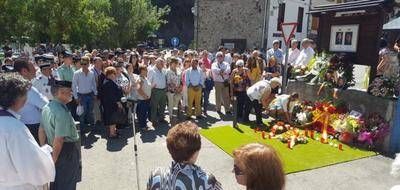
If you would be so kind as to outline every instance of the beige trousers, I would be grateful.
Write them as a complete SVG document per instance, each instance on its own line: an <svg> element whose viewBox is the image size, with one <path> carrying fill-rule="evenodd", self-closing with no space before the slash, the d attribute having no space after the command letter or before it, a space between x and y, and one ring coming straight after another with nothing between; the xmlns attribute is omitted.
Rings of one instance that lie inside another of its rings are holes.
<svg viewBox="0 0 400 190"><path fill-rule="evenodd" d="M182 96L182 94L167 92L168 106L168 110L170 118L172 118L173 114L173 110L175 107L178 108L179 101L181 100Z"/></svg>
<svg viewBox="0 0 400 190"><path fill-rule="evenodd" d="M225 112L230 111L230 102L229 91L229 87L225 86L223 82L215 82L215 93L216 99L215 97L216 103L216 111L221 111L221 101L225 109Z"/></svg>

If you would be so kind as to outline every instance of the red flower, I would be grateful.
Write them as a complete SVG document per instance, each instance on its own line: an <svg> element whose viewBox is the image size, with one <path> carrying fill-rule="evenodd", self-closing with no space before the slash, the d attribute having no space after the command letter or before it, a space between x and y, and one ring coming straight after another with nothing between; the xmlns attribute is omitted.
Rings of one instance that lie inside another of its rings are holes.
<svg viewBox="0 0 400 190"><path fill-rule="evenodd" d="M327 111L331 114L335 113L336 111L336 107L335 107L331 105L327 108Z"/></svg>

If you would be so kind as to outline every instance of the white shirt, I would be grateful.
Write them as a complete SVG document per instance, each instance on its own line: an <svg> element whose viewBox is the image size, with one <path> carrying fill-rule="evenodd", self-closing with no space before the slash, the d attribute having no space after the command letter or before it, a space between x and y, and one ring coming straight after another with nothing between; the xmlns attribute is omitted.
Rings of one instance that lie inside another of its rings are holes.
<svg viewBox="0 0 400 190"><path fill-rule="evenodd" d="M229 54L225 54L224 61L228 63L229 64L231 64L233 60L232 59L231 55L228 53Z"/></svg>
<svg viewBox="0 0 400 190"><path fill-rule="evenodd" d="M200 69L201 68L193 69L191 66L186 72L186 77L185 75L186 82L186 86L197 86L201 85L202 87L204 86L204 82L203 73Z"/></svg>
<svg viewBox="0 0 400 190"><path fill-rule="evenodd" d="M251 101L258 100L260 103L264 93L271 93L271 89L270 84L267 80L262 80L260 81L259 81L247 89L247 94Z"/></svg>
<svg viewBox="0 0 400 190"><path fill-rule="evenodd" d="M164 70L159 70L155 65L153 68L149 70L147 77L150 82L152 87L154 88L161 89L165 89L166 87L166 74Z"/></svg>
<svg viewBox="0 0 400 190"><path fill-rule="evenodd" d="M25 124L38 124L40 123L41 115L42 108L49 102L47 98L39 92L36 88L32 86L28 92L27 99L27 100L24 106L19 112L21 116L21 121Z"/></svg>
<svg viewBox="0 0 400 190"><path fill-rule="evenodd" d="M139 80L141 87L145 94L149 97L151 97L151 85L150 81L146 78L138 76L140 77ZM143 97L142 97L138 92L138 99L141 100L147 100Z"/></svg>
<svg viewBox="0 0 400 190"><path fill-rule="evenodd" d="M49 84L49 78L42 74L39 75L39 76L35 78L32 82L32 84L42 95L47 96L45 97L49 100L51 100L53 99L53 95L51 93L51 86Z"/></svg>
<svg viewBox="0 0 400 190"><path fill-rule="evenodd" d="M78 99L78 93L81 94L95 93L93 94L96 95L97 95L97 87L95 74L90 69L86 75L81 68L74 73L72 83L72 88L73 94L75 99Z"/></svg>
<svg viewBox="0 0 400 190"><path fill-rule="evenodd" d="M137 84L139 81L139 75L135 74L131 74L129 77L131 82L131 87L132 85L131 91L128 96L128 99L135 100L137 100L138 95L137 90Z"/></svg>
<svg viewBox="0 0 400 190"><path fill-rule="evenodd" d="M50 152L46 150L48 148L40 148L34 138L24 124L20 121L12 117L2 116L0 119L0 183L0 189L5 190L39 190L45 184L54 181L55 173L55 167ZM9 110L9 112L18 118L17 114Z"/></svg>
<svg viewBox="0 0 400 190"><path fill-rule="evenodd" d="M299 56L300 54L300 50L296 48L294 50L291 48L290 47L289 52L288 63L292 65L293 65Z"/></svg>
<svg viewBox="0 0 400 190"><path fill-rule="evenodd" d="M314 51L311 47L307 47L309 48L303 49L300 53L300 54L296 60L296 61L294 65L296 67L298 67L307 66L311 60L314 56L315 52Z"/></svg>
<svg viewBox="0 0 400 190"><path fill-rule="evenodd" d="M226 80L230 78L230 65L226 62L218 63L217 61L212 64L211 69L214 81L215 82L224 82L224 80ZM220 73L222 70L223 72L222 77Z"/></svg>

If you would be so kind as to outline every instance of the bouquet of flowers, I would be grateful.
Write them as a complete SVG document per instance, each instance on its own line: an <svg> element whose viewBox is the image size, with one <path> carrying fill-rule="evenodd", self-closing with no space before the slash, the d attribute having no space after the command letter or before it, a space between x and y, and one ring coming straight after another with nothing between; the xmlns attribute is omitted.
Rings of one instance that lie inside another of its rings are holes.
<svg viewBox="0 0 400 190"><path fill-rule="evenodd" d="M395 90L397 90L399 85L399 83L398 79L393 77L391 78L381 76L374 79L374 80L370 85L368 89L369 93L373 95L374 96L389 98L392 98L395 94Z"/></svg>
<svg viewBox="0 0 400 190"><path fill-rule="evenodd" d="M359 143L369 145L367 146L372 147L376 145L376 142L383 140L389 132L390 128L389 124L383 117L378 114L374 113L375 114L371 114L365 119L361 119L361 121L360 121L362 125L358 132L359 132L358 135L357 139Z"/></svg>
<svg viewBox="0 0 400 190"><path fill-rule="evenodd" d="M292 112L295 124L299 126L304 126L310 124L312 121L313 116L312 113L313 107L313 103L308 101L303 101L302 103L295 106Z"/></svg>
<svg viewBox="0 0 400 190"><path fill-rule="evenodd" d="M358 119L348 115L339 115L339 117L332 122L331 125L336 132L342 133L346 132L354 134L355 133L356 133L361 126Z"/></svg>
<svg viewBox="0 0 400 190"><path fill-rule="evenodd" d="M290 142L289 146L291 146L288 148L294 148L292 147L296 144L304 144L308 143L308 138L306 137L304 133L300 132L299 129L295 128L292 128L290 129L284 133L276 137L283 143L287 143Z"/></svg>
<svg viewBox="0 0 400 190"><path fill-rule="evenodd" d="M285 123L283 122L277 122L273 127L272 125L271 131L274 135L277 134L281 134L288 130L290 127L290 125L285 125Z"/></svg>

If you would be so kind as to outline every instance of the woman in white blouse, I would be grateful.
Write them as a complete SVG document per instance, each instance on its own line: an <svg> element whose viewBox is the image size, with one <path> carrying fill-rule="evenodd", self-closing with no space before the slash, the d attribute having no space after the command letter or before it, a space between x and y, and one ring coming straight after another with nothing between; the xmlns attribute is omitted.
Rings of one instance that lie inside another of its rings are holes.
<svg viewBox="0 0 400 190"><path fill-rule="evenodd" d="M46 146L42 148L38 145L26 126L19 120L20 117L17 113L24 105L27 99L27 93L30 87L30 82L24 79L20 75L13 73L6 74L0 74L0 164L0 189L15 190L41 190L47 187L48 183L54 180L55 174L55 166L49 151L50 147Z"/></svg>

